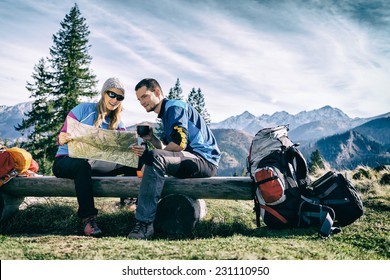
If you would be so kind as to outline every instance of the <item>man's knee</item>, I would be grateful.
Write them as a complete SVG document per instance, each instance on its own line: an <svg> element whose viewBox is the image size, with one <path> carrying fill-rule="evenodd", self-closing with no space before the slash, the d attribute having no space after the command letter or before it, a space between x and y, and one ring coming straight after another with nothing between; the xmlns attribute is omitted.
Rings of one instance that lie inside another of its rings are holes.
<svg viewBox="0 0 390 280"><path fill-rule="evenodd" d="M157 162L162 162L165 156L166 157L167 157L171 155L171 152L159 149L156 149L152 150L146 151L144 155L143 156L144 163L151 166Z"/></svg>
<svg viewBox="0 0 390 280"><path fill-rule="evenodd" d="M176 153L159 149L154 149L156 150L148 151L144 156L144 164L150 166L151 166L157 171L161 172L161 174L168 174L175 175L181 163L182 159L180 156L180 153Z"/></svg>
<svg viewBox="0 0 390 280"><path fill-rule="evenodd" d="M196 177L200 176L199 171L199 166L192 160L185 160L183 161L182 161L175 175L175 177L182 178L187 178Z"/></svg>

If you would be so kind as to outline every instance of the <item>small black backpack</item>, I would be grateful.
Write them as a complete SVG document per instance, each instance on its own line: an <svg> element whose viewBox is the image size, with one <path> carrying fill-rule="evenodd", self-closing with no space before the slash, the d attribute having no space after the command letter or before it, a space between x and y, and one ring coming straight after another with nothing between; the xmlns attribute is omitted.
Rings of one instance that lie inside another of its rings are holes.
<svg viewBox="0 0 390 280"><path fill-rule="evenodd" d="M328 172L316 180L307 188L303 192L301 197L306 201L312 203L325 205L332 208L336 214L335 223L337 225L343 227L351 224L361 217L364 213L362 200L357 190L352 183L352 182L340 173L333 171L328 171Z"/></svg>

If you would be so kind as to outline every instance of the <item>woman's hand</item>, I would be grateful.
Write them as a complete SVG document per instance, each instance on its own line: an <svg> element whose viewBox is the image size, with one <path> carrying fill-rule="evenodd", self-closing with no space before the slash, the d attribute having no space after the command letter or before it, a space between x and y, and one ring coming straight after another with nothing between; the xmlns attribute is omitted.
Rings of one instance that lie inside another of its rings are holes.
<svg viewBox="0 0 390 280"><path fill-rule="evenodd" d="M58 139L59 143L61 146L73 140L71 137L71 134L66 132L61 132Z"/></svg>

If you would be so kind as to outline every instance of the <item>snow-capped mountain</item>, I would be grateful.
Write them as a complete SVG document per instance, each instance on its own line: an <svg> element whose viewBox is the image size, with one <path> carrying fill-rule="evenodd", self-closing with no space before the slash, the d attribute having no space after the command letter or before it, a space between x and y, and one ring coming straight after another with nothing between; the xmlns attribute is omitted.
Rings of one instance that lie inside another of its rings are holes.
<svg viewBox="0 0 390 280"><path fill-rule="evenodd" d="M21 124L22 120L25 117L24 114L32 110L32 102L26 102L22 103L12 106L3 106L5 105L0 106L0 139L6 140L11 142L15 142L17 140L23 141L26 138L20 132L15 130L14 126Z"/></svg>
<svg viewBox="0 0 390 280"><path fill-rule="evenodd" d="M352 128L362 124L370 120L386 116L390 116L390 113L370 118L351 118L339 109L330 106L326 106L319 109L308 111L303 111L295 115L290 114L284 111L278 112L271 115L264 114L258 117L246 111L239 115L231 117L218 123L212 123L211 126L213 129L222 128L232 128L245 131L252 135L261 129L267 127L275 127L273 126L288 124L290 129L289 136L295 141L305 142L315 140L338 133L344 132Z"/></svg>
<svg viewBox="0 0 390 280"><path fill-rule="evenodd" d="M344 167L353 168L360 164L372 166L380 164L389 164L390 159L389 152L389 130L390 112L385 114L368 118L350 118L339 109L326 106L322 108L310 111L304 111L294 115L284 111L268 115L256 116L247 111L239 115L230 117L222 122L210 124L213 129L222 153L222 157L218 176L229 176L233 174L238 175L245 173L245 162L252 137L260 128L289 124L290 129L289 134L290 139L301 144L300 148L307 160L314 149L318 149L328 162L332 164L333 168ZM16 141L22 142L26 139L14 127L21 123L25 113L31 110L31 101L11 106L0 106L0 142L14 143ZM135 127L129 127L132 131Z"/></svg>
<svg viewBox="0 0 390 280"><path fill-rule="evenodd" d="M246 111L239 115L230 117L223 121L211 124L211 129L235 129L244 131L252 135L264 127L271 127L279 125L288 124L290 129L289 135L292 140L302 144L314 141L335 134L342 133L369 121L375 119L390 116L390 113L385 114L368 118L351 118L339 109L329 106L325 106L321 108L309 111L302 111L295 115L290 114L285 111L276 112L271 115L265 114L258 116ZM14 126L20 124L25 112L31 111L32 102L26 102L11 106L0 106L0 139L6 139L12 142L18 139L23 140L21 133L15 130Z"/></svg>

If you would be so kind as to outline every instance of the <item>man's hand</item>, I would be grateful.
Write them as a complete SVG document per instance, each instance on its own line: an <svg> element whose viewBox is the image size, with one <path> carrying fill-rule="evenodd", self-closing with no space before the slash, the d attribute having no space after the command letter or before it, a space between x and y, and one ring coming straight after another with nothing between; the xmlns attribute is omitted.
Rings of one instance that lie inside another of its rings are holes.
<svg viewBox="0 0 390 280"><path fill-rule="evenodd" d="M145 150L145 147L142 145L135 145L131 146L131 151L135 153L138 157L141 157L143 154Z"/></svg>

